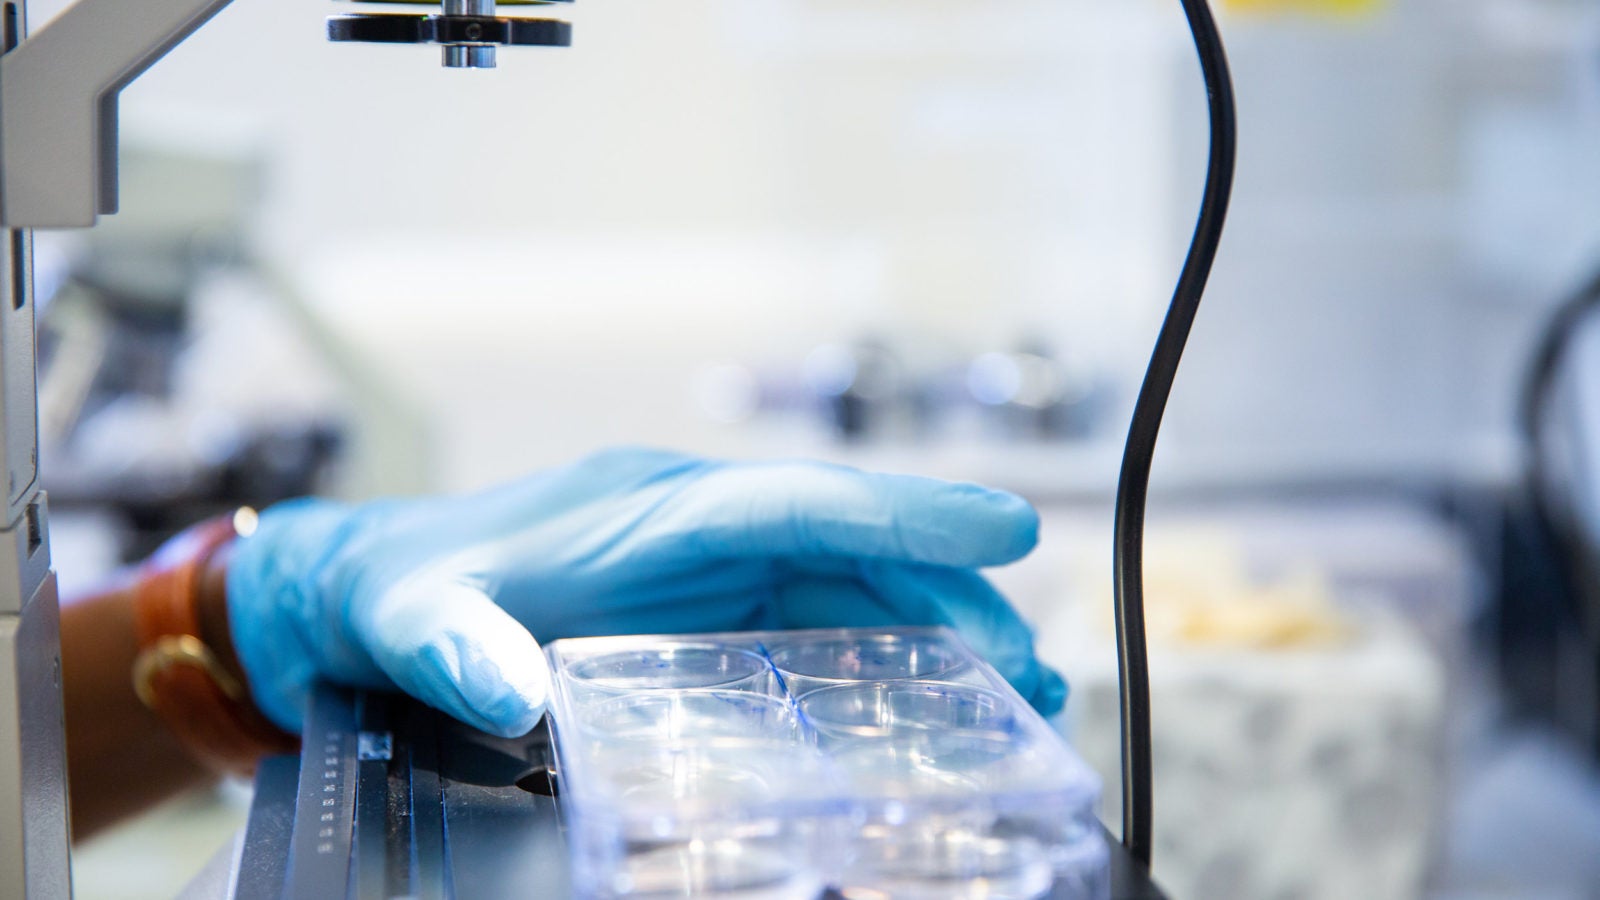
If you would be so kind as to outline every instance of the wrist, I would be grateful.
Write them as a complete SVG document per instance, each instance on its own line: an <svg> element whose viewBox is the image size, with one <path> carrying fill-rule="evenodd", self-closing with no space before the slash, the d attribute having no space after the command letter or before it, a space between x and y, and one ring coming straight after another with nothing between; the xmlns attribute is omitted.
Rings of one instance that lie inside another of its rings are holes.
<svg viewBox="0 0 1600 900"><path fill-rule="evenodd" d="M233 659L232 642L227 638L226 601L217 599L219 583L225 585L225 559L218 556L236 537L234 518L213 519L190 528L167 542L141 567L133 592L133 610L139 651L132 672L136 692L141 702L163 720L192 756L212 770L248 774L262 755L293 749L295 739L272 726L255 707L235 659L231 672L223 659Z"/></svg>

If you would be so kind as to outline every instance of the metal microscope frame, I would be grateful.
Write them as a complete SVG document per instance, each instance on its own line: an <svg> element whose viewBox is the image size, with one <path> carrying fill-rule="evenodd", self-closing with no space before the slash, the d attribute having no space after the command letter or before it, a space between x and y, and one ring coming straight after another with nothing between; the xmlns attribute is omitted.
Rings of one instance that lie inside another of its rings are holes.
<svg viewBox="0 0 1600 900"><path fill-rule="evenodd" d="M5 238L0 254L0 412L7 493L4 519L0 524L0 900L67 897L71 892L64 717L61 683L59 604L49 551L47 501L38 479L38 426L32 260L32 229L86 227L117 208L117 106L120 90L228 4L231 0L79 0L31 37L27 31L26 0L2 0L0 10L0 219ZM443 0L442 15L361 15L333 17L327 24L330 40L440 44L445 67L493 68L496 44L564 46L570 41L570 26L555 20L495 17L495 0Z"/></svg>

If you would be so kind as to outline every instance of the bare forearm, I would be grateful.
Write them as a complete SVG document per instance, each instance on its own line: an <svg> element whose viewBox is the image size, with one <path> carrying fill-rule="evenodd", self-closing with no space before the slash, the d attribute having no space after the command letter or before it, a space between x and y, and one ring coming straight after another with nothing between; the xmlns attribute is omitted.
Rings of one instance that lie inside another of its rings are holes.
<svg viewBox="0 0 1600 900"><path fill-rule="evenodd" d="M125 572L99 591L64 601L62 612L62 662L73 834L79 840L184 790L207 783L214 777L189 756L160 718L141 703L134 691L131 675L138 650L132 603L133 575Z"/></svg>
<svg viewBox="0 0 1600 900"><path fill-rule="evenodd" d="M63 683L74 838L79 840L182 791L214 781L215 774L199 762L167 723L139 699L131 678L140 649L134 606L137 572L122 572L99 590L63 602L62 619ZM231 641L226 594L226 569L231 547L225 545L205 558L194 600L201 638L223 668L241 685L245 682Z"/></svg>

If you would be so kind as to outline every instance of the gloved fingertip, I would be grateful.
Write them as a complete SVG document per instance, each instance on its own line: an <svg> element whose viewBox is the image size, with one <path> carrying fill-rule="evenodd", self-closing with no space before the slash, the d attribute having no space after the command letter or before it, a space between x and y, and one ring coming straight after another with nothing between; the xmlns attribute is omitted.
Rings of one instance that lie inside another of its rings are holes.
<svg viewBox="0 0 1600 900"><path fill-rule="evenodd" d="M518 737L531 731L544 715L548 701L550 680L547 663L541 653L535 652L529 655L497 660L480 657L463 666L458 687L464 700L476 715L473 724L483 730L504 737Z"/></svg>
<svg viewBox="0 0 1600 900"><path fill-rule="evenodd" d="M1021 497L1007 492L994 492L1001 495L999 502L1012 524L1011 540L1004 555L1010 560L1019 559L1029 554L1038 545L1040 528L1040 517L1033 505Z"/></svg>
<svg viewBox="0 0 1600 900"><path fill-rule="evenodd" d="M970 557L960 563L975 566L1003 565L1025 557L1036 547L1039 539L1040 519L1037 510L1023 497L1007 491L991 489L976 485L964 484L951 486L958 492L966 509L962 533L975 543L969 545Z"/></svg>
<svg viewBox="0 0 1600 900"><path fill-rule="evenodd" d="M1069 691L1067 683L1058 673L1048 667L1041 666L1041 673L1038 685L1029 703L1042 715L1048 717L1059 713L1064 707Z"/></svg>
<svg viewBox="0 0 1600 900"><path fill-rule="evenodd" d="M536 701L524 694L508 692L502 699L479 709L483 721L477 725L481 730L500 737L515 738L526 734L534 729L543 717L546 707L544 701Z"/></svg>
<svg viewBox="0 0 1600 900"><path fill-rule="evenodd" d="M391 586L356 624L375 660L400 688L478 729L508 738L530 732L542 716L549 695L550 675L542 650L529 632L482 591L469 583L422 577Z"/></svg>

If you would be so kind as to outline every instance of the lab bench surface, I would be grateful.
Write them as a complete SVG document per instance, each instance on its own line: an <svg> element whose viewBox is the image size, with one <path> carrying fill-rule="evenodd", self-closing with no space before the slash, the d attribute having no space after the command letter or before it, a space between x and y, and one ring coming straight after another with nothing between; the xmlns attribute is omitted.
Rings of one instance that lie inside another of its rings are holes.
<svg viewBox="0 0 1600 900"><path fill-rule="evenodd" d="M233 897L244 900L310 897L389 898L570 898L567 852L554 797L557 787L544 728L520 739L501 739L484 734L410 701L385 695L324 689L314 698L300 757L272 757L258 767L255 795L232 879ZM1116 842L1108 839L1112 852L1110 900L1160 900L1164 897Z"/></svg>

